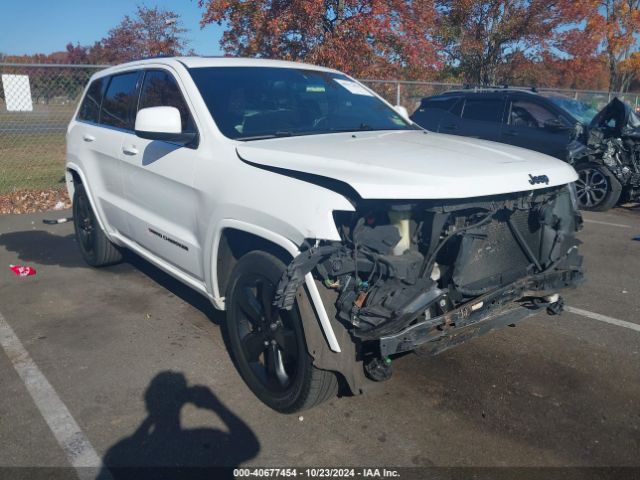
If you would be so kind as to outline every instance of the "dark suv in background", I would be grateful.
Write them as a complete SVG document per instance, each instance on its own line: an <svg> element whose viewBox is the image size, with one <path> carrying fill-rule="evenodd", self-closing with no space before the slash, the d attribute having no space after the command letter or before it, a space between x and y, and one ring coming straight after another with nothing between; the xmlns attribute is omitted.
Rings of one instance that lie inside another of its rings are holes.
<svg viewBox="0 0 640 480"><path fill-rule="evenodd" d="M570 162L578 172L580 178L576 183L579 204L582 209L602 211L611 208L620 200L632 197L640 182L640 155L635 145L628 145L621 140L594 136L597 125L592 122L599 121L609 128L615 120L603 114L614 102L601 111L571 98L560 96L544 96L532 89L506 88L472 88L451 91L435 96L423 98L419 107L410 118L427 130L495 141L534 150ZM636 117L632 111L622 112L619 107L620 117L617 121L626 125L630 116ZM597 145L592 145L593 137L597 137Z"/></svg>

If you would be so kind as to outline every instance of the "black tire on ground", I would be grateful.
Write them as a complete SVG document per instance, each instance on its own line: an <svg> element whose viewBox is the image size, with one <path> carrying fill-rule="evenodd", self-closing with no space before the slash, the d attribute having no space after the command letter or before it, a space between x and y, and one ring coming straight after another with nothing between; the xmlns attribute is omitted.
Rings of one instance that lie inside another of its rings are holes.
<svg viewBox="0 0 640 480"><path fill-rule="evenodd" d="M640 200L640 191L634 189L630 187L626 187L628 188L623 188L621 196L619 202L621 204L632 202Z"/></svg>
<svg viewBox="0 0 640 480"><path fill-rule="evenodd" d="M279 310L272 305L276 287L286 267L277 257L263 251L252 251L239 259L231 275L226 296L227 317L226 322L227 336L235 365L243 379L255 395L268 406L281 413L293 413L313 407L335 396L338 390L337 378L333 372L319 369L313 366L312 359L307 350L300 313L296 304L291 311Z"/></svg>
<svg viewBox="0 0 640 480"><path fill-rule="evenodd" d="M575 182L579 207L582 210L597 211L604 211L608 210L616 205L620 198L622 190L621 184L609 170L604 166L596 163L589 162L578 164L575 168L580 178Z"/></svg>
<svg viewBox="0 0 640 480"><path fill-rule="evenodd" d="M73 199L73 216L76 239L82 255L86 263L94 267L98 267L110 265L120 262L122 259L122 254L114 244L109 241L100 226L93 211L86 192L81 183L76 183Z"/></svg>

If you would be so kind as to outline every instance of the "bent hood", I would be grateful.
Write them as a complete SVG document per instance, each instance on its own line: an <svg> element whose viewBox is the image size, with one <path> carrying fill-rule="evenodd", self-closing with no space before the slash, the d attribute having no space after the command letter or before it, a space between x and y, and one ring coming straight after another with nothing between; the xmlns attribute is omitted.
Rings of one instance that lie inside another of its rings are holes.
<svg viewBox="0 0 640 480"><path fill-rule="evenodd" d="M610 136L617 137L628 136L632 136L636 138L640 135L640 118L636 115L631 106L616 97L595 115L588 128L591 130L600 129L608 130Z"/></svg>
<svg viewBox="0 0 640 480"><path fill-rule="evenodd" d="M561 161L543 154L498 143L414 130L408 131L362 132L280 138L250 142L237 146L237 153L241 159L254 165L316 175L340 181L350 185L363 199L437 199L468 198L532 190L565 184L577 180L577 175L572 167Z"/></svg>

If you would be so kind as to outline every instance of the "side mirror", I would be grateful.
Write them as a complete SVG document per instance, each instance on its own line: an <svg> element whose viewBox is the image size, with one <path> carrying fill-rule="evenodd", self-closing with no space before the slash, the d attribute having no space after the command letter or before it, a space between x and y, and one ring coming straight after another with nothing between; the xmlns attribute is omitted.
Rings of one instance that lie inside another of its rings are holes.
<svg viewBox="0 0 640 480"><path fill-rule="evenodd" d="M184 143L188 143L194 140L197 134L195 133L182 133L180 112L177 108L166 106L160 106L140 109L136 115L135 128L135 133L138 137L151 140L155 140Z"/></svg>
<svg viewBox="0 0 640 480"><path fill-rule="evenodd" d="M402 117L407 120L409 120L409 115L408 111L404 106L400 105L395 105L397 106L394 106L395 111Z"/></svg>

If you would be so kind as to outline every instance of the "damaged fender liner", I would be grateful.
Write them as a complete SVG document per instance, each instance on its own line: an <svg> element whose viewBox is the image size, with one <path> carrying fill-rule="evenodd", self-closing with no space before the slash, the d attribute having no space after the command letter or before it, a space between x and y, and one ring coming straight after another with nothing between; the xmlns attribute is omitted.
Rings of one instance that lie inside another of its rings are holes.
<svg viewBox="0 0 640 480"><path fill-rule="evenodd" d="M563 270L537 275L517 282L477 298L447 313L415 324L395 334L383 336L379 339L380 353L385 356L413 350L421 346L431 354L439 353L469 339L522 320L536 313L549 304L525 303L513 307L513 303L521 300L529 294L535 294L536 297L546 293L538 290L542 287L546 292L553 292L564 286L575 286L581 283L583 275L580 269L574 270Z"/></svg>

